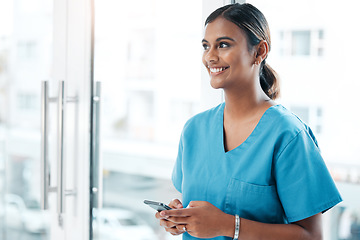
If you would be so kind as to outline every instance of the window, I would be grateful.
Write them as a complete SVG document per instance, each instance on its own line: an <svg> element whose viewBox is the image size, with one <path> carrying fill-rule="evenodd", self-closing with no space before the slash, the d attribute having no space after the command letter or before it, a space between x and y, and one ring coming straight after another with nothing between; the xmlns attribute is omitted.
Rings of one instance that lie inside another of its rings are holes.
<svg viewBox="0 0 360 240"><path fill-rule="evenodd" d="M296 106L292 105L294 106L290 106L290 110L296 114L303 122L312 127L312 131L317 135L315 136L320 137L322 132L322 120L323 110L321 107L313 106Z"/></svg>
<svg viewBox="0 0 360 240"><path fill-rule="evenodd" d="M18 43L18 58L24 60L28 60L35 59L37 56L37 43L34 41L21 41L19 42Z"/></svg>
<svg viewBox="0 0 360 240"><path fill-rule="evenodd" d="M136 1L95 0L95 60L94 73L96 81L101 81L101 118L100 154L102 162L103 202L102 208L94 209L97 216L105 216L112 223L111 215L116 217L116 227L99 223L94 226L94 239L112 238L137 239L177 239L163 230L154 219L154 210L142 203L145 198L167 202L179 195L172 185L170 177L177 154L179 140L184 123L198 111L202 93L201 84L202 24L202 0L188 0L182 1L170 0L150 1L146 0ZM128 235L131 228L134 234Z"/></svg>
<svg viewBox="0 0 360 240"><path fill-rule="evenodd" d="M39 104L37 100L38 100L38 98L36 94L26 93L18 93L17 102L19 111L20 110L34 110L38 109L38 106Z"/></svg>
<svg viewBox="0 0 360 240"><path fill-rule="evenodd" d="M291 55L297 56L295 55L305 56L310 55L310 31L292 31L292 39L291 44L292 48Z"/></svg>
<svg viewBox="0 0 360 240"><path fill-rule="evenodd" d="M357 73L359 62L358 56L359 50L347 52L345 49L349 47L344 40L351 33L351 39L359 38L359 33L350 29L357 29L357 24L360 20L359 15L354 9L358 9L358 2L354 0L348 1L345 5L337 4L331 4L327 1L321 0L312 1L310 8L308 2L279 0L268 1L264 0L247 0L261 10L267 18L273 38L272 44L273 50L270 54L268 63L279 73L281 80L281 103L292 110L309 125L315 134L324 159L345 201L324 214L324 239L359 239L360 219L359 203L360 195L360 164L359 160L360 152L359 143L360 127L357 95L360 87L360 79ZM280 7L285 11L279 11Z"/></svg>
<svg viewBox="0 0 360 240"><path fill-rule="evenodd" d="M320 30L314 29L316 30L283 30L279 32L279 52L281 56L294 56L292 57L301 56L308 56L306 57L313 56L320 57L324 55L324 49L323 44L324 32L321 28Z"/></svg>

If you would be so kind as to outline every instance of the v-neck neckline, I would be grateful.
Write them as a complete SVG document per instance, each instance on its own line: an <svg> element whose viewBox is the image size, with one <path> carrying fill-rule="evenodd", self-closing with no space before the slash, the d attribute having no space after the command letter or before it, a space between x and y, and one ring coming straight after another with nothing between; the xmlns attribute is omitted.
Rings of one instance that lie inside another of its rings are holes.
<svg viewBox="0 0 360 240"><path fill-rule="evenodd" d="M251 143L251 139L254 137L261 127L261 126L266 118L272 110L273 109L281 105L279 104L273 105L268 108L263 114L253 130L250 134L241 144L229 151L225 151L224 126L224 116L225 102L224 102L221 107L221 110L219 116L220 116L221 130L221 148L223 153L227 155L237 151L242 148L246 145L250 143Z"/></svg>

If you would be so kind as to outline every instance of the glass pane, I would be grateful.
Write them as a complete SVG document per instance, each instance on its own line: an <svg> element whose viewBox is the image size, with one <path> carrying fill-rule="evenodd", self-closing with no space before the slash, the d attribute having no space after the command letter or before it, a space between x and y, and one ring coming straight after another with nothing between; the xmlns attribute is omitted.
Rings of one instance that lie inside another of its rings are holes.
<svg viewBox="0 0 360 240"><path fill-rule="evenodd" d="M183 126L186 120L200 110L201 71L202 0L187 0L183 1L167 0L145 0L135 1L95 0L95 81L101 81L101 124L100 151L102 182L102 208L94 209L93 216L94 239L172 239L176 238L164 231L154 217L155 211L143 203L144 199L161 201L167 203L179 195L173 187L170 179L173 165L177 155L178 143Z"/></svg>
<svg viewBox="0 0 360 240"><path fill-rule="evenodd" d="M49 225L46 213L40 210L40 144L41 80L48 79L50 75L52 46L52 1L40 0L31 1L19 0L0 1L0 239L9 240L20 239L25 240L48 239Z"/></svg>
<svg viewBox="0 0 360 240"><path fill-rule="evenodd" d="M297 1L275 0L271 1L259 0L249 0L248 2L259 8L265 15L269 23L272 36L272 48L268 62L278 73L281 78L281 103L291 109L303 120L309 124L316 136L324 158L345 201L324 214L324 239L360 239L360 160L359 136L360 132L358 104L358 90L360 86L360 80L357 71L359 64L359 49L345 50L350 47L348 42L343 40L350 34L352 39L358 39L360 35L359 31L354 31L358 26L360 18L355 9L358 9L358 1L350 0L343 4L323 0L309 1Z"/></svg>
<svg viewBox="0 0 360 240"><path fill-rule="evenodd" d="M292 43L291 41L292 49L292 55L310 55L310 37L311 32L309 31L292 31Z"/></svg>

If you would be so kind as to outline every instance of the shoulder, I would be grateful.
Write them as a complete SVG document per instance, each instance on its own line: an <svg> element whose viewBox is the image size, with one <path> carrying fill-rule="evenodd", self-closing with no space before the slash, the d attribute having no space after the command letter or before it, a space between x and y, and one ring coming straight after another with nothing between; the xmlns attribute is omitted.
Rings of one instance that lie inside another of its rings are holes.
<svg viewBox="0 0 360 240"><path fill-rule="evenodd" d="M195 129L199 130L204 129L208 129L209 126L216 123L223 115L222 116L224 106L224 102L215 107L199 113L192 117L185 123L183 131L183 134L189 131L193 131Z"/></svg>
<svg viewBox="0 0 360 240"><path fill-rule="evenodd" d="M318 144L314 134L309 126L305 123L296 115L285 107L281 105L275 105L273 111L273 131L277 131L277 140L282 142L282 145L286 145L291 142L295 139L300 137L301 138L305 138L304 141L309 141L313 143L318 149Z"/></svg>
<svg viewBox="0 0 360 240"><path fill-rule="evenodd" d="M289 110L282 105L279 104L279 105L272 106L273 110L272 114L274 123L277 123L273 125L277 130L281 132L285 132L292 135L297 135L299 132L304 131L309 131L309 128L299 117Z"/></svg>

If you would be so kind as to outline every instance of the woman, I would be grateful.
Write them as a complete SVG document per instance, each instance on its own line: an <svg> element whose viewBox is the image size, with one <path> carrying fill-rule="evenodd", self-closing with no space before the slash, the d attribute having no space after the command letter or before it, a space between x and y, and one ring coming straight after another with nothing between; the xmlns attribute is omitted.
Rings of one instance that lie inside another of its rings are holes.
<svg viewBox="0 0 360 240"><path fill-rule="evenodd" d="M168 205L175 209L160 212L156 215L164 229L174 235L183 234L183 239L205 238L210 239L322 239L321 214L341 201L341 197L338 192L320 154L316 140L308 126L282 106L275 103L274 99L278 96L279 90L276 74L265 62L270 49L270 34L266 20L260 11L250 4L232 4L217 9L208 17L203 42L204 51L203 62L210 76L211 86L216 89L220 88L224 90L225 102L214 108L193 117L185 125L180 140L178 157L174 168L172 180L177 190L182 193L183 203L176 198Z"/></svg>

